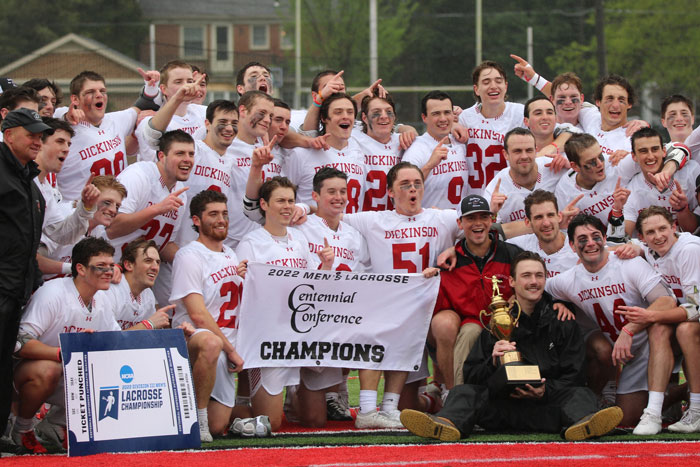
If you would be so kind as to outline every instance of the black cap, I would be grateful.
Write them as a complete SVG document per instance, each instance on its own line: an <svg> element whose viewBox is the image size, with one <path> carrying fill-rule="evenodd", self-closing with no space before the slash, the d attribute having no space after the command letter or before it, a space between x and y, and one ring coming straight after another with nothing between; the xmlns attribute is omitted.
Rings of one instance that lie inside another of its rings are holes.
<svg viewBox="0 0 700 467"><path fill-rule="evenodd" d="M14 87L16 87L15 83L13 82L11 78L0 77L0 93Z"/></svg>
<svg viewBox="0 0 700 467"><path fill-rule="evenodd" d="M485 212L491 214L491 210L489 204L485 198L478 195L472 194L465 197L461 202L458 211L458 218L474 213Z"/></svg>
<svg viewBox="0 0 700 467"><path fill-rule="evenodd" d="M23 108L18 108L8 113L2 121L1 131L5 131L7 129L17 127L23 127L31 133L40 133L45 131L52 130L52 128L44 123L38 112L31 109Z"/></svg>

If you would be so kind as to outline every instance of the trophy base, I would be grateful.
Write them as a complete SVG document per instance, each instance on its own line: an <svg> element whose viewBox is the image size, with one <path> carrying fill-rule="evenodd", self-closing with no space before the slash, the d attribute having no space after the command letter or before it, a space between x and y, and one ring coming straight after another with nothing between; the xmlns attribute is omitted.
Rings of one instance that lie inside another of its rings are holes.
<svg viewBox="0 0 700 467"><path fill-rule="evenodd" d="M509 364L501 365L489 379L488 383L488 387L492 397L507 397L518 387L524 388L527 383L536 388L542 384L538 365L530 365L518 363L511 363Z"/></svg>

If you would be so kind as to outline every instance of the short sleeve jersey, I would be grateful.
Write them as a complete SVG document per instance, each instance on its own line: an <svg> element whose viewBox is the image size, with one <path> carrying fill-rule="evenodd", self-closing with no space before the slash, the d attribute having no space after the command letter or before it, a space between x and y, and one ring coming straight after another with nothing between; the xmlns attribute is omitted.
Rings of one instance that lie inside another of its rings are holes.
<svg viewBox="0 0 700 467"><path fill-rule="evenodd" d="M367 269L369 262L369 256L364 238L357 230L350 225L342 221L339 224L337 230L332 230L324 219L314 214L309 216L306 222L296 227L307 239L312 262L312 268L317 268L321 263L317 253L324 248L324 238L334 250L335 256L333 269L347 271L363 271Z"/></svg>
<svg viewBox="0 0 700 467"><path fill-rule="evenodd" d="M180 129L193 136L199 128L204 128L206 116L206 107L194 104L188 104L186 113L182 117L174 114L165 131L171 131ZM146 131L145 125L148 125L152 117L145 117L139 124L135 132L139 145L138 161L157 161L157 147L148 144L149 140L144 136Z"/></svg>
<svg viewBox="0 0 700 467"><path fill-rule="evenodd" d="M284 170L291 181L297 185L297 201L316 206L311 195L313 188L313 176L323 167L330 166L346 173L348 177L347 184L348 203L346 209L346 213L353 213L361 211L364 199L366 170L363 154L359 147L351 137L344 149L318 150L314 149L296 148L289 153Z"/></svg>
<svg viewBox="0 0 700 467"><path fill-rule="evenodd" d="M364 157L366 172L366 180L364 200L362 207L362 211L380 211L393 209L393 204L388 196L387 175L389 169L401 161L402 152L399 141L398 133L393 133L388 143L381 143L355 127L352 132L352 138L358 145Z"/></svg>
<svg viewBox="0 0 700 467"><path fill-rule="evenodd" d="M122 277L122 280L117 284L111 284L109 290L98 292L113 304L113 310L115 319L122 330L129 329L154 314L156 307L156 303L153 291L149 288L144 289L138 296L134 296L131 291L128 281Z"/></svg>
<svg viewBox="0 0 700 467"><path fill-rule="evenodd" d="M121 330L114 318L111 301L98 292L93 298L90 308L84 303L74 283L72 278L60 278L44 283L33 295L27 305L20 323L20 330L29 334L43 343L50 346L59 346L59 334L81 332L87 329L91 329L95 331L117 331Z"/></svg>
<svg viewBox="0 0 700 467"><path fill-rule="evenodd" d="M447 248L453 245L460 232L456 221L457 213L453 210L424 209L421 213L414 216L406 216L393 211L365 212L344 216L343 220L358 230L366 239L371 260L373 272L388 273L420 273L426 268L435 265L439 254Z"/></svg>
<svg viewBox="0 0 700 467"><path fill-rule="evenodd" d="M258 143L252 145L236 138L228 148L227 153L231 158L231 191L226 195L230 198L228 203L229 211L229 229L228 236L225 242L230 248L235 249L242 238L248 233L260 227L258 224L248 219L245 215L243 209L243 199L250 170L252 154Z"/></svg>
<svg viewBox="0 0 700 467"><path fill-rule="evenodd" d="M512 129L518 127L523 127L524 106L518 103L506 102L504 113L494 118L486 118L481 113L481 106L477 104L463 111L459 117L459 123L467 128L469 136L466 149L469 163L469 193L482 194L484 189L497 173L508 166L507 160L502 153L505 134Z"/></svg>
<svg viewBox="0 0 700 467"><path fill-rule="evenodd" d="M447 158L432 169L425 181L425 190L423 198L423 205L443 209L456 209L464 196L474 191L469 189L468 181L470 174L465 145L459 143L450 135L450 143L443 146L448 149ZM404 154L402 161L410 162L421 168L427 163L439 142L426 132L415 140L411 146Z"/></svg>
<svg viewBox="0 0 700 467"><path fill-rule="evenodd" d="M621 186L626 186L639 168L629 154L616 167L611 165L606 161L606 178L596 184L590 189L583 188L576 183L576 172L572 170L567 171L561 178L555 189L555 194L560 210L564 209L572 200L581 194L585 195L576 205L582 212L597 217L607 226L608 218L614 202L613 193L619 177L621 181Z"/></svg>
<svg viewBox="0 0 700 467"><path fill-rule="evenodd" d="M627 187L631 192L629 197L624 207L624 217L626 221L636 222L639 212L648 207L654 205L662 207L668 210L673 216L675 220L678 214L673 211L670 201L672 193L680 186L684 193L693 193L695 190L695 177L687 168L683 168L675 173L669 187L662 192L659 192L655 185L649 182L642 173L639 173L632 178ZM689 210L692 211L698 207L697 197L693 196L687 196Z"/></svg>
<svg viewBox="0 0 700 467"><path fill-rule="evenodd" d="M314 267L307 239L299 230L292 228L287 228L287 234L282 237L273 236L262 227L247 234L240 242L236 251L237 255L241 260L245 260L278 266L305 269Z"/></svg>
<svg viewBox="0 0 700 467"><path fill-rule="evenodd" d="M194 241L179 249L174 258L172 277L173 285L170 300L176 307L171 326L176 327L190 319L184 304L184 298L194 293L202 296L206 307L214 320L231 343L235 345L235 336L237 331L243 283L243 279L238 275L238 266L240 262L234 251L224 245L223 250L218 252L211 250L199 241Z"/></svg>
<svg viewBox="0 0 700 467"><path fill-rule="evenodd" d="M578 263L579 259L577 255L572 249L567 238L565 238L563 247L554 253L548 255L541 247L540 243L535 234L530 234L519 236L508 240L508 242L516 245L527 251L531 251L536 253L545 260L548 278L558 275L572 268Z"/></svg>
<svg viewBox="0 0 700 467"><path fill-rule="evenodd" d="M498 222L506 223L523 220L526 218L524 206L524 199L535 190L540 189L554 193L557 184L566 170L561 170L555 173L549 168L544 166L551 160L545 157L540 157L535 160L538 169L537 179L534 187L530 190L517 184L512 178L509 169L502 170L489 183L484 192L484 198L490 203L491 197L500 179L499 192L504 194L508 197L498 213Z"/></svg>
<svg viewBox="0 0 700 467"><path fill-rule="evenodd" d="M65 200L75 200L80 198L80 194L91 173L95 175L118 175L127 167L125 140L133 131L138 114L132 109L127 109L122 111L107 113L98 127L86 122L73 125L75 135L71 140L71 145L69 153L57 178L58 187Z"/></svg>
<svg viewBox="0 0 700 467"><path fill-rule="evenodd" d="M117 177L127 190L128 195L124 200L120 209L120 213L134 213L144 209L149 206L160 202L170 194L170 190L164 184L156 163L143 161L135 163ZM187 204L187 192L183 192L178 197L183 200L183 206L175 210L156 216L134 231L124 236L112 239L111 243L115 248L115 262L121 258L122 248L128 243L142 236L149 240L154 240L159 250L163 249L168 243L178 238L178 231L184 217ZM177 182L173 188L174 192L184 187L183 182Z"/></svg>
<svg viewBox="0 0 700 467"><path fill-rule="evenodd" d="M601 127L602 124L600 112L582 112L579 116L580 123L586 133L593 135L600 145L604 155L609 156L613 154L616 150L625 150L631 153L631 144L630 137L626 136L626 129L621 127L608 131L603 131Z"/></svg>
<svg viewBox="0 0 700 467"><path fill-rule="evenodd" d="M595 322L611 343L615 342L622 328L627 322L622 315L613 312L621 306L632 306L647 307L646 295L663 280L643 259L637 257L629 260L622 260L610 253L607 264L600 270L592 274L581 264L549 279L546 284L546 290L555 298L571 302ZM645 344L647 334L643 332L634 335L632 351L634 354L636 346Z"/></svg>
<svg viewBox="0 0 700 467"><path fill-rule="evenodd" d="M650 250L646 245L642 244L643 251L647 260L652 267L672 289L675 296L680 303L687 303L687 297L693 295L697 297L700 286L700 239L690 233L680 233L671 249L663 256L659 256Z"/></svg>

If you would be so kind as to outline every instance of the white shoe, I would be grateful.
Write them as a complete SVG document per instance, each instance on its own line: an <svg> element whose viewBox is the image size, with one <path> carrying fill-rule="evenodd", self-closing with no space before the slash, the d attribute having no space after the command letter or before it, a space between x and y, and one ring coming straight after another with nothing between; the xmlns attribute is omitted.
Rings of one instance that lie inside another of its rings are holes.
<svg viewBox="0 0 700 467"><path fill-rule="evenodd" d="M672 432L681 433L691 433L700 431L700 411L693 410L686 410L681 419L677 422L673 424L668 426L668 430Z"/></svg>
<svg viewBox="0 0 700 467"><path fill-rule="evenodd" d="M229 431L230 433L244 437L267 437L271 435L271 427L268 416L263 415L252 418L236 418L231 425Z"/></svg>
<svg viewBox="0 0 700 467"><path fill-rule="evenodd" d="M660 433L662 430L662 420L660 416L653 414L646 409L645 408L638 424L633 431L633 434L638 435L654 435Z"/></svg>
<svg viewBox="0 0 700 467"><path fill-rule="evenodd" d="M202 443L208 443L213 442L213 438L209 430L208 423L208 421L206 421L198 420L199 424L200 438Z"/></svg>
<svg viewBox="0 0 700 467"><path fill-rule="evenodd" d="M66 427L62 425L51 423L46 417L40 421L35 428L36 435L42 440L67 450L67 434Z"/></svg>
<svg viewBox="0 0 700 467"><path fill-rule="evenodd" d="M387 428L391 429L400 428L404 428L400 420L400 413L397 409L395 412L374 411L367 413L362 413L358 412L355 421L355 427L359 429L370 428Z"/></svg>

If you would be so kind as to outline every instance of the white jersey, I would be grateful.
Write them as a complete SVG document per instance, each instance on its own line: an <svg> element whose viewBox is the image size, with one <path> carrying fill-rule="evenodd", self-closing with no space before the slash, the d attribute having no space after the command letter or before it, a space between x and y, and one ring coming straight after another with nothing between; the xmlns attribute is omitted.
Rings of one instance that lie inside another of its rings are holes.
<svg viewBox="0 0 700 467"><path fill-rule="evenodd" d="M331 147L328 151L314 149L296 148L291 151L286 161L284 171L292 182L297 185L297 202L302 202L313 206L317 205L311 195L313 188L313 176L323 167L330 166L346 173L348 177L347 184L348 203L346 209L346 213L353 213L361 211L364 199L366 169L362 152L356 142L351 138L343 149L339 150Z"/></svg>
<svg viewBox="0 0 700 467"><path fill-rule="evenodd" d="M127 190L128 195L123 201L120 213L131 214L142 210L165 199L172 192L165 186L156 163L143 161L133 164L117 177ZM175 210L156 216L134 231L121 237L111 239L111 243L115 248L115 261L119 261L124 245L142 236L147 240L154 240L160 252L169 242L178 238L178 231L182 222L187 204L187 191L178 195L184 205ZM177 182L172 191L176 191L184 187L183 182Z"/></svg>
<svg viewBox="0 0 700 467"><path fill-rule="evenodd" d="M597 183L590 189L581 188L576 182L576 172L572 170L567 171L561 178L555 189L555 193L560 211L564 209L572 200L581 194L585 195L576 205L582 212L597 217L607 226L608 218L614 202L613 193L619 177L621 181L621 186L625 186L638 170L638 166L629 154L616 166L610 165L606 157L606 178L602 181Z"/></svg>
<svg viewBox="0 0 700 467"><path fill-rule="evenodd" d="M278 266L305 269L314 267L314 263L306 237L298 230L294 228L287 228L287 234L282 237L274 236L261 227L245 235L239 244L236 251L237 256L242 260L267 264Z"/></svg>
<svg viewBox="0 0 700 467"><path fill-rule="evenodd" d="M324 239L326 239L335 252L335 258L333 266L333 270L356 271L365 271L369 265L369 255L364 237L353 227L343 221L339 223L337 230L332 230L323 218L314 214L307 217L307 221L296 227L307 239L312 260L312 267L317 268L321 263L317 253L324 248Z"/></svg>
<svg viewBox="0 0 700 467"><path fill-rule="evenodd" d="M197 239L198 235L193 226L190 214L190 207L192 199L199 193L206 190L212 190L225 194L228 200L227 205L229 212L235 209L241 210L241 204L235 205L232 199L232 171L233 157L227 152L221 155L215 151L204 142L197 140L195 144L195 163L188 179L182 184L189 187L186 206L181 226L179 230L178 245L183 246L192 241Z"/></svg>
<svg viewBox="0 0 700 467"><path fill-rule="evenodd" d="M673 211L670 202L671 194L680 186L684 193L691 194L695 192L695 177L687 168L683 168L675 173L667 189L660 193L655 185L649 182L642 173L639 173L632 178L626 187L631 191L623 210L625 221L629 221L636 222L639 212L646 208L653 205L665 208L670 212L675 220L677 217L677 213ZM691 212L698 207L697 196L687 196L688 206Z"/></svg>
<svg viewBox="0 0 700 467"><path fill-rule="evenodd" d="M206 107L201 105L189 104L186 111L185 115L181 116L174 114L167 127L166 132L180 129L193 136L194 136L198 129L205 127L206 113ZM152 140L146 136L147 132L146 126L153 117L149 116L144 118L139 124L136 130L135 134L139 144L138 161L150 161L157 162L157 154L158 146L154 145Z"/></svg>
<svg viewBox="0 0 700 467"><path fill-rule="evenodd" d="M526 219L524 204L525 198L535 190L540 189L554 193L557 184L566 171L563 169L556 173L549 168L544 166L552 160L546 157L540 157L535 159L538 173L536 182L532 190L530 190L517 184L512 178L510 173L510 169L503 170L492 179L484 191L484 198L490 203L492 195L499 180L500 182L499 192L504 194L508 197L505 202L497 214L498 222L507 223Z"/></svg>
<svg viewBox="0 0 700 467"><path fill-rule="evenodd" d="M448 149L447 158L432 169L425 181L425 190L423 198L423 205L443 209L456 209L465 195L476 191L470 189L468 182L470 176L465 145L458 142L450 135L450 143L443 146ZM402 161L410 162L421 168L428 162L433 151L438 146L439 142L426 132L415 140L411 146L404 154Z"/></svg>
<svg viewBox="0 0 700 467"><path fill-rule="evenodd" d="M227 238L225 242L230 248L235 249L242 238L248 233L259 228L260 225L252 221L245 216L243 209L243 198L245 194L246 186L250 172L253 150L260 145L259 141L252 145L245 142L238 138L235 138L227 150L227 154L232 158L231 173L231 190L227 195L229 199L228 205L229 209L229 229Z"/></svg>
<svg viewBox="0 0 700 467"><path fill-rule="evenodd" d="M46 206L42 229L49 225L59 222L65 219L72 209L69 209L72 203L62 203L62 196L59 190L53 186L52 186L48 177L43 182L39 181L39 177L35 177L34 181L40 190L45 200Z"/></svg>
<svg viewBox="0 0 700 467"><path fill-rule="evenodd" d="M535 234L528 234L508 239L507 242L514 244L527 251L531 251L537 253L545 261L547 272L547 277L551 278L572 268L578 263L579 259L578 255L573 251L565 234L564 244L561 249L549 255L541 248L540 243Z"/></svg>
<svg viewBox="0 0 700 467"><path fill-rule="evenodd" d="M507 160L503 154L503 145L505 134L512 129L518 127L523 127L524 105L506 101L504 113L494 118L486 118L481 113L481 107L478 103L462 112L459 116L459 123L468 129L469 137L466 148L469 165L469 187L471 193L481 194L488 184L497 173L508 166Z"/></svg>
<svg viewBox="0 0 700 467"><path fill-rule="evenodd" d="M111 284L108 290L98 292L113 304L113 309L114 317L122 330L128 329L136 325L152 316L156 310L156 303L153 291L149 288L144 289L138 296L134 296L131 291L128 281L122 276L122 280L117 284Z"/></svg>
<svg viewBox="0 0 700 467"><path fill-rule="evenodd" d="M700 287L700 239L690 233L679 233L676 242L664 256L659 256L651 250L644 243L642 246L646 260L673 291L679 303L687 303L687 297L692 296L697 300Z"/></svg>
<svg viewBox="0 0 700 467"><path fill-rule="evenodd" d="M199 241L194 241L178 250L174 258L172 275L173 285L170 300L176 307L172 322L173 329L190 319L184 304L184 298L193 293L201 295L207 309L227 339L235 346L235 338L237 331L243 280L238 274L238 266L240 262L234 251L225 245L222 252L212 251Z"/></svg>
<svg viewBox="0 0 700 467"><path fill-rule="evenodd" d="M273 158L269 163L263 166L262 175L263 181L276 176L285 176L283 169L286 159L291 151L291 150L275 145L271 151Z"/></svg>
<svg viewBox="0 0 700 467"><path fill-rule="evenodd" d="M133 131L137 118L137 113L132 109L127 109L122 111L107 113L98 127L84 121L72 127L76 133L71 140L70 149L62 168L57 177L58 187L65 200L75 200L80 198L81 192L91 173L95 175L118 175L127 167L125 140Z"/></svg>
<svg viewBox="0 0 700 467"><path fill-rule="evenodd" d="M571 302L597 324L601 331L612 344L616 341L622 328L627 322L623 316L613 312L621 306L637 306L646 308L648 304L646 297L658 284L663 284L661 277L642 259L638 257L628 260L622 260L613 254L609 254L607 264L600 270L592 274L581 264L547 280L546 289L554 298ZM636 353L636 348L646 344L647 332L636 333L633 339L632 354Z"/></svg>
<svg viewBox="0 0 700 467"><path fill-rule="evenodd" d="M359 129L355 128L352 132L352 139L356 142L364 156L366 171L366 187L362 211L380 211L393 209L393 204L388 196L387 175L389 169L401 161L402 151L400 147L399 137L398 133L393 133L388 143L382 143L367 135Z"/></svg>
<svg viewBox="0 0 700 467"><path fill-rule="evenodd" d="M618 150L624 150L631 153L631 142L630 137L626 136L626 129L621 126L613 130L607 131L603 131L601 127L602 123L600 112L583 112L579 114L579 121L585 132L594 136L600 145L604 155L609 156Z"/></svg>
<svg viewBox="0 0 700 467"><path fill-rule="evenodd" d="M365 212L344 216L344 221L360 231L366 240L372 264L371 268L372 272L389 273L420 273L426 268L436 265L438 255L447 248L453 246L461 231L456 223L457 213L453 210L425 209L415 216L407 216L399 214L395 211Z"/></svg>
<svg viewBox="0 0 700 467"><path fill-rule="evenodd" d="M49 346L59 346L59 334L81 332L87 329L91 329L95 331L120 331L121 329L115 320L112 309L113 303L98 292L93 298L89 309L83 301L74 283L72 278L61 278L47 282L41 286L32 296L25 309L20 322L20 332L29 334L41 342Z"/></svg>

